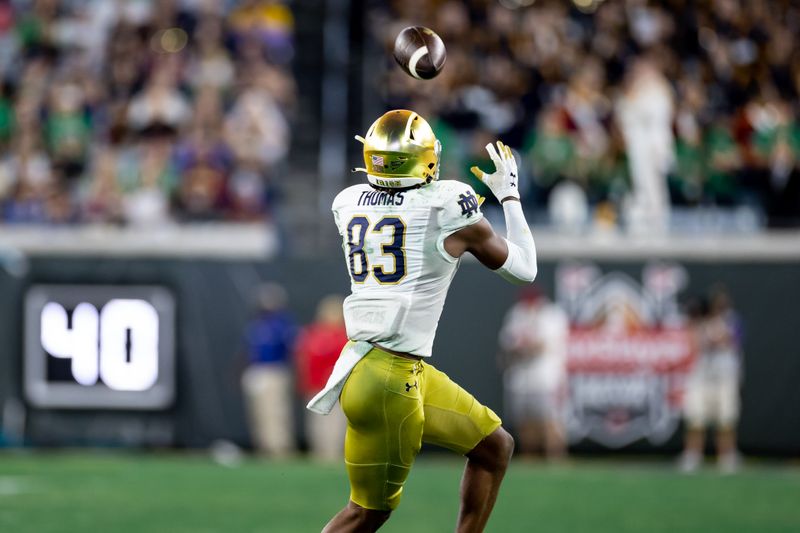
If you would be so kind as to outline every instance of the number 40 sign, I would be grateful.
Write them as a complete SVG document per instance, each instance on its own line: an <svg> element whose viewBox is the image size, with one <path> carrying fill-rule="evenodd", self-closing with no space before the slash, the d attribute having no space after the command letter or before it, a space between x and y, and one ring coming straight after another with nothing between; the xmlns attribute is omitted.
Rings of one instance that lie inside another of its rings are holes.
<svg viewBox="0 0 800 533"><path fill-rule="evenodd" d="M159 352L158 339L159 321L157 311L149 302L142 300L114 298L105 304L100 312L92 303L80 302L72 313L71 327L69 328L67 310L59 303L50 301L42 308L40 335L42 345L48 354L54 357L71 359L71 372L76 382L84 386L96 385L99 377L110 389L140 391L149 389L157 381Z"/></svg>
<svg viewBox="0 0 800 533"><path fill-rule="evenodd" d="M26 397L37 407L150 409L167 407L174 395L174 301L170 293L162 287L135 286L36 285L26 294L25 383ZM69 370L59 372L53 368L63 367L67 361Z"/></svg>

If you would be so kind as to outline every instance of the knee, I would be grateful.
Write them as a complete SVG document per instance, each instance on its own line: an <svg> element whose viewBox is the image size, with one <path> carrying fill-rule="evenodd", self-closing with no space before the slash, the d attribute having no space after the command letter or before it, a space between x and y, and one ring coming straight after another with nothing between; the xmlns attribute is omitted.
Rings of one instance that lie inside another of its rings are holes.
<svg viewBox="0 0 800 533"><path fill-rule="evenodd" d="M504 472L507 468L513 454L515 443L513 437L504 429L500 427L487 437L467 455L468 459L481 463L486 469L497 472Z"/></svg>
<svg viewBox="0 0 800 533"><path fill-rule="evenodd" d="M357 531L375 531L384 523L388 520L392 512L391 510L380 510L368 509L360 506L351 501L348 507L354 523L358 524Z"/></svg>
<svg viewBox="0 0 800 533"><path fill-rule="evenodd" d="M499 429L497 451L498 460L502 465L503 471L507 468L514 451L515 445L515 441L511 434L501 427Z"/></svg>
<svg viewBox="0 0 800 533"><path fill-rule="evenodd" d="M377 531L385 521L389 518L391 511L385 511L366 509L356 504L351 500L346 507L335 516L325 527L321 533L338 533L346 531L373 532Z"/></svg>

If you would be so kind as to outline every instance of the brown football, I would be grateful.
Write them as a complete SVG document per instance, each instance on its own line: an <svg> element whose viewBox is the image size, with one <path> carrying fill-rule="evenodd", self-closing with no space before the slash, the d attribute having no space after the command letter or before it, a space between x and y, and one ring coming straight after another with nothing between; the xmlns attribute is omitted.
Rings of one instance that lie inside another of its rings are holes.
<svg viewBox="0 0 800 533"><path fill-rule="evenodd" d="M426 80L434 78L442 69L446 60L446 50L443 42L439 36L429 28L418 26L412 26L404 29L397 36L394 47L394 57L404 71L415 78Z"/></svg>

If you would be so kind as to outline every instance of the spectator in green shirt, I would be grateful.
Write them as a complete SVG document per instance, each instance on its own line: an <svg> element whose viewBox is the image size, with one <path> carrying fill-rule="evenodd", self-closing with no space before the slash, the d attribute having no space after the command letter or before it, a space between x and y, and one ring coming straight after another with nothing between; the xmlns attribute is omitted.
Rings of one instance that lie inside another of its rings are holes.
<svg viewBox="0 0 800 533"><path fill-rule="evenodd" d="M44 134L47 146L54 163L68 179L81 175L83 171L91 137L91 123L88 111L86 109L83 89L76 83L67 81L57 84L51 89L48 107L44 124Z"/></svg>
<svg viewBox="0 0 800 533"><path fill-rule="evenodd" d="M542 194L538 195L545 199L549 192L558 182L564 179L575 179L576 151L575 143L567 130L562 113L557 108L550 108L542 111L535 130L525 144L527 153L525 160L529 162L533 178L532 184Z"/></svg>
<svg viewBox="0 0 800 533"><path fill-rule="evenodd" d="M732 205L739 196L738 175L742 168L742 157L741 150L734 138L729 119L720 119L711 126L705 137L706 177L704 187L704 196L709 200L718 205Z"/></svg>

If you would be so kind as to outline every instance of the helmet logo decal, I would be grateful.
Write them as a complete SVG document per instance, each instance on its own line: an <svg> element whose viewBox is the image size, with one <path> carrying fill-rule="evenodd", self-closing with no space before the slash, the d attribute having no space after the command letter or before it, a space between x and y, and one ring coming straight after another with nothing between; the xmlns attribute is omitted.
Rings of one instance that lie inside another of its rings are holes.
<svg viewBox="0 0 800 533"><path fill-rule="evenodd" d="M381 155L377 155L373 154L371 157L372 165L375 171L382 172L384 171L384 157Z"/></svg>
<svg viewBox="0 0 800 533"><path fill-rule="evenodd" d="M408 159L405 157L399 156L394 159L394 160L390 161L388 166L391 171L395 171L402 167Z"/></svg>

